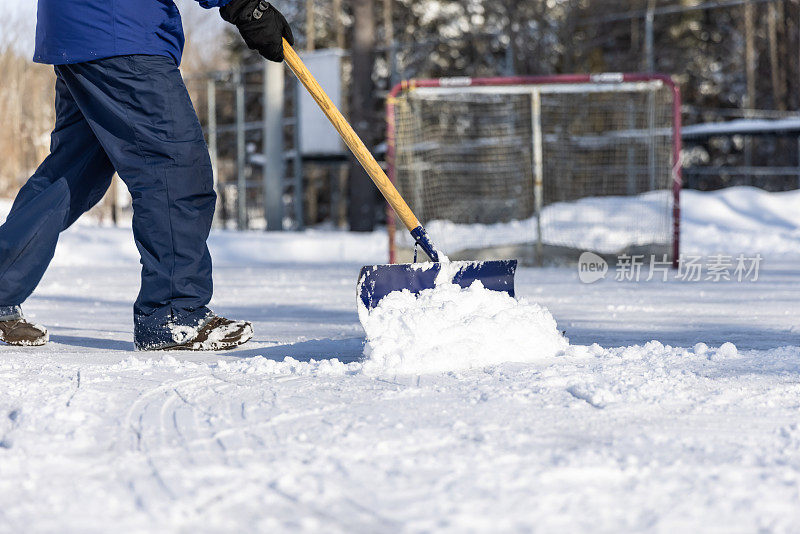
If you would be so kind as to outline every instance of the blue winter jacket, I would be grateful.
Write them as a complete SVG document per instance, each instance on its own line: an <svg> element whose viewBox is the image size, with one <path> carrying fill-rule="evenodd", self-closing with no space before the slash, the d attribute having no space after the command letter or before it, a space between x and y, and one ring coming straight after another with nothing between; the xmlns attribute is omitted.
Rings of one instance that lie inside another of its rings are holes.
<svg viewBox="0 0 800 534"><path fill-rule="evenodd" d="M179 65L184 43L184 37L180 14L173 0L38 0L36 42L34 62L58 65L76 63L122 55L137 54L159 55L171 57ZM231 0L197 0L203 8L222 7Z"/></svg>

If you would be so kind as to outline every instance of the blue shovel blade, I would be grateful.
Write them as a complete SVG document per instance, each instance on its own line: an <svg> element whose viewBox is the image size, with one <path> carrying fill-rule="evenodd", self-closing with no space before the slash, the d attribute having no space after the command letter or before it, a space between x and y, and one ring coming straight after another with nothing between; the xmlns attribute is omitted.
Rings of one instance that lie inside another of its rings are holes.
<svg viewBox="0 0 800 534"><path fill-rule="evenodd" d="M395 291L407 290L416 295L425 289L433 288L442 264L438 263L393 264L366 266L362 267L358 283L358 294L361 301L368 310L375 308L383 297ZM514 297L514 277L517 266L517 260L495 260L478 262L456 261L449 264L450 269L455 267L451 282L465 288L469 287L474 281L479 280L488 290L503 291Z"/></svg>

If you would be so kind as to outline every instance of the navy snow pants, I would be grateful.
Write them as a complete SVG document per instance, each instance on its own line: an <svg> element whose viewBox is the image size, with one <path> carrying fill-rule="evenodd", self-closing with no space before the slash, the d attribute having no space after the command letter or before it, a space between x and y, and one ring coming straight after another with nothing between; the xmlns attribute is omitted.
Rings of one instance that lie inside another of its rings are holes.
<svg viewBox="0 0 800 534"><path fill-rule="evenodd" d="M206 307L212 295L212 265L206 242L210 229L216 200L209 156L201 128L180 73L172 59L160 56L132 55L56 67L56 125L51 137L51 153L22 188L5 223L0 228L0 313L9 316L35 290L54 254L59 234L101 199L108 188L115 170L131 192L133 205L133 235L142 259L142 287L134 306L134 340L138 348L154 348L172 341L171 325L195 325L210 313Z"/></svg>

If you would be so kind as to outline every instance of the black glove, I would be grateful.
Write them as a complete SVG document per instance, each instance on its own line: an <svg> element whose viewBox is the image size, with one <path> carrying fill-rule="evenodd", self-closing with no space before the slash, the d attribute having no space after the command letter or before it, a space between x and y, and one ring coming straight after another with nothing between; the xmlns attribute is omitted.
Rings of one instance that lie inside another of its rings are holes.
<svg viewBox="0 0 800 534"><path fill-rule="evenodd" d="M283 15L279 12L269 3L264 0L232 0L220 9L220 14L224 20L237 26L240 33L249 48L257 51L265 58L271 61L280 62L284 60L282 37L293 45L294 41L291 29Z"/></svg>

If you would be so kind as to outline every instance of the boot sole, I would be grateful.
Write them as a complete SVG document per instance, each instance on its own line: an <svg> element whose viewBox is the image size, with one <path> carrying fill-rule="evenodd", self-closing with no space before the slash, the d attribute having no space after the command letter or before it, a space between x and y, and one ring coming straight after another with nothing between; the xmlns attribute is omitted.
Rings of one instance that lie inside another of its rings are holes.
<svg viewBox="0 0 800 534"><path fill-rule="evenodd" d="M46 345L49 341L49 335L47 335L42 338L32 341L9 341L5 339L2 333L0 333L0 341L10 346L21 347L36 347Z"/></svg>

